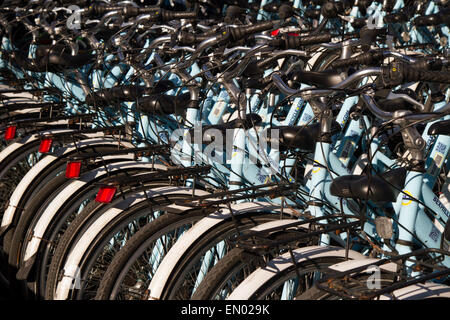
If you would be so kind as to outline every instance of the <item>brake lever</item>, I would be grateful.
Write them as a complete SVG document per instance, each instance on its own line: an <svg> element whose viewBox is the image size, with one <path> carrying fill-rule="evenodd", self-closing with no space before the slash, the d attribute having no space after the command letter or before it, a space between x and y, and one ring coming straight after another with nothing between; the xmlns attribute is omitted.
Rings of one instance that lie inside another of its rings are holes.
<svg viewBox="0 0 450 320"><path fill-rule="evenodd" d="M386 99L391 100L397 99L399 98L408 102L419 107L421 111L425 110L425 106L414 99L408 95L403 93L395 93L391 91L386 98Z"/></svg>
<svg viewBox="0 0 450 320"><path fill-rule="evenodd" d="M103 26L107 24L108 19L116 18L119 20L118 24L122 24L123 22L123 18L121 14L119 14L119 11L111 11L102 16L99 22L96 26L93 27L93 30L97 30L101 28Z"/></svg>
<svg viewBox="0 0 450 320"><path fill-rule="evenodd" d="M240 63L234 62L237 65L232 70L224 72L222 76L225 81L229 81L233 79L234 78L241 76L249 64L252 60L251 57L244 57L244 58L239 61L241 61Z"/></svg>
<svg viewBox="0 0 450 320"><path fill-rule="evenodd" d="M344 21L351 23L353 23L355 21L355 17L351 16L346 16L339 14L338 13L338 17Z"/></svg>
<svg viewBox="0 0 450 320"><path fill-rule="evenodd" d="M139 7L136 3L132 1L127 0L125 1L121 1L116 4L120 6L123 5L130 5L135 7Z"/></svg>
<svg viewBox="0 0 450 320"><path fill-rule="evenodd" d="M72 56L76 56L78 54L79 50L78 42L68 41L67 41L71 50L71 54Z"/></svg>
<svg viewBox="0 0 450 320"><path fill-rule="evenodd" d="M166 29L171 31L172 32L176 32L177 30L177 28L166 25L159 25L153 24L150 28L151 30L160 29Z"/></svg>

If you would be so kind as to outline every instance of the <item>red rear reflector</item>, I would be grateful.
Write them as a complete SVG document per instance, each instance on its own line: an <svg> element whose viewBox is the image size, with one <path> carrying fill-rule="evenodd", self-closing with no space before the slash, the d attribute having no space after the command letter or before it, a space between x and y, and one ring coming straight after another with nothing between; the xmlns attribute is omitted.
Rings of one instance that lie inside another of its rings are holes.
<svg viewBox="0 0 450 320"><path fill-rule="evenodd" d="M279 33L280 32L279 29L275 29L277 30L274 30L271 32L271 36L277 36Z"/></svg>
<svg viewBox="0 0 450 320"><path fill-rule="evenodd" d="M73 178L78 178L80 177L81 165L81 161L76 161L72 162L68 162L66 168L66 178L70 179Z"/></svg>
<svg viewBox="0 0 450 320"><path fill-rule="evenodd" d="M6 129L4 137L6 141L7 140L11 140L15 138L16 130L16 126L10 126Z"/></svg>
<svg viewBox="0 0 450 320"><path fill-rule="evenodd" d="M40 153L48 153L50 151L52 144L52 139L46 138L47 139L42 139L40 143L39 150Z"/></svg>
<svg viewBox="0 0 450 320"><path fill-rule="evenodd" d="M117 189L116 187L106 186L102 187L101 187L98 192L95 200L98 202L105 203L110 203L113 198Z"/></svg>
<svg viewBox="0 0 450 320"><path fill-rule="evenodd" d="M288 35L293 36L300 36L298 35L300 34L291 32L289 33L288 34Z"/></svg>

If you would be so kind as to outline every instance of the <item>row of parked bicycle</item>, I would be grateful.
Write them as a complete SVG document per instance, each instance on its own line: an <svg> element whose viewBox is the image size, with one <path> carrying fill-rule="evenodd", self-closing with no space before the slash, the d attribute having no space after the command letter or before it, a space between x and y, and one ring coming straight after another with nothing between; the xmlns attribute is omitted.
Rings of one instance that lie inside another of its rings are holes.
<svg viewBox="0 0 450 320"><path fill-rule="evenodd" d="M259 299L417 299L450 297L449 149L450 145L450 2L445 0L339 1L324 0L260 1L223 0L81 1L12 0L1 2L0 129L2 134L0 156L0 296L6 299L154 299L250 300Z"/></svg>

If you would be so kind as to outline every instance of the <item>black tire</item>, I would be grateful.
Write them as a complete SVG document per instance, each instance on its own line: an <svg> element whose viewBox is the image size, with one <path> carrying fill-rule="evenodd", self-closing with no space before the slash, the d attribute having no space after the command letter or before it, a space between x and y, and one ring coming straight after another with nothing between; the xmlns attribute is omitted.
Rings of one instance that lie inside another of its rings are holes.
<svg viewBox="0 0 450 320"><path fill-rule="evenodd" d="M266 262L283 253L289 248L296 248L318 244L320 239L316 236L311 236L300 241L296 236L304 230L300 229L292 233L285 230L273 233L269 237L270 240L284 244L260 254L246 251L240 248L234 248L230 251L219 261L210 270L198 286L191 299L194 300L225 300L231 292L249 275L260 266L264 266Z"/></svg>
<svg viewBox="0 0 450 320"><path fill-rule="evenodd" d="M9 254L9 263L13 268L17 268L20 264L18 257L20 249L22 245L29 226L35 216L36 213L42 205L44 201L44 203L50 202L52 198L51 194L56 190L66 183L68 182L64 175L60 175L53 179L31 199L25 208L19 220L17 225L14 229L14 233L8 250Z"/></svg>
<svg viewBox="0 0 450 320"><path fill-rule="evenodd" d="M67 154L59 154L57 159L39 173L28 186L24 193L22 194L12 221L8 227L3 231L3 243L6 254L11 244L14 233L14 230L23 212L23 208L26 208L39 190L43 189L49 182L53 178L64 172L66 165L67 157L76 152L95 152L98 150L117 150L117 145L99 144L100 145L89 146L68 152Z"/></svg>
<svg viewBox="0 0 450 320"><path fill-rule="evenodd" d="M186 251L174 270L173 269L164 288L159 299L166 300L191 299L192 295L195 290L195 282L197 279L190 275L197 275L205 253L212 249L215 253L216 245L220 243L224 243L223 252L221 252L222 257L232 249L232 244L228 241L231 237L235 236L260 224L280 219L280 213L262 212L245 212L245 213L227 218L204 234ZM219 261L220 257L216 255L215 260ZM209 270L203 270L207 274Z"/></svg>
<svg viewBox="0 0 450 320"><path fill-rule="evenodd" d="M55 177L51 176L47 176L41 183L42 188L30 199L27 202L24 210L22 213L14 230L14 234L11 241L10 247L8 248L10 265L14 267L19 267L22 262L21 252L20 251L27 236L31 236L30 232L42 214L57 194L73 181L65 178L65 175L62 174ZM100 181L97 179L88 182L84 188L79 192L84 193L89 191L96 192L94 184ZM67 206L64 206L57 218L61 219L67 215L62 213L67 210ZM74 202L81 195L77 193L70 201ZM96 167L101 167L105 163L99 162ZM88 169L95 169L95 167L91 167ZM133 174L134 170L129 173ZM117 159L115 160L119 161L122 159ZM89 198L93 198L91 194ZM85 173L89 170L84 170ZM51 242L52 240L47 239Z"/></svg>
<svg viewBox="0 0 450 320"><path fill-rule="evenodd" d="M313 287L315 280L320 279L323 274L328 271L327 267L337 263L345 261L345 258L341 257L330 257L317 258L300 262L296 264L292 264L287 268L276 274L267 281L254 292L250 295L249 300L279 300L282 296L283 285L288 281L296 281L302 285L298 284L297 287L296 292L292 294L292 298L298 297L306 291ZM299 275L300 279L296 276Z"/></svg>
<svg viewBox="0 0 450 320"><path fill-rule="evenodd" d="M354 298L358 298L358 295L365 296L370 295L370 290L364 285L361 286L357 283L366 283L370 275L362 274L358 275L353 275L347 282L345 286L347 295L351 292L355 294ZM319 288L315 285L301 294L296 297L296 300L342 300L343 296L336 295L325 291ZM377 279L379 281L380 289L394 283L394 275L381 272L379 275L381 277Z"/></svg>
<svg viewBox="0 0 450 320"><path fill-rule="evenodd" d="M253 272L257 268L257 264L247 263L243 258L244 250L239 248L234 248L226 254L207 274L195 291L190 300L222 300L225 298L224 294L227 294L235 288L235 282L240 283L241 281L235 278L241 276L243 279ZM227 288L224 293L223 291L225 286ZM238 273L242 273L239 276Z"/></svg>
<svg viewBox="0 0 450 320"><path fill-rule="evenodd" d="M94 216L110 206L109 204L101 203L92 200L77 216L72 222L59 240L52 258L48 272L45 287L45 299L52 299L58 277L53 276L60 270L63 260L67 254L67 249L75 240L86 223Z"/></svg>
<svg viewBox="0 0 450 320"><path fill-rule="evenodd" d="M0 221L3 216L3 213L8 200L12 194L15 188L20 181L30 169L33 165L37 163L42 155L38 152L40 141L37 140L20 147L0 162L0 177L1 181L0 188L0 210L2 213L0 216ZM29 159L30 156L33 159Z"/></svg>
<svg viewBox="0 0 450 320"><path fill-rule="evenodd" d="M114 243L112 248L107 248L110 241L118 234L123 234L124 238L120 240L128 242L131 236L152 220L152 217L155 211L163 211L166 206L170 204L176 199L186 199L186 195L173 194L171 195L152 198L152 207L149 214L149 203L144 199L140 202L124 211L106 225L96 236L95 240L90 244L88 249L83 253L83 257L79 267L81 272L81 278L84 281L81 290L72 290L71 295L68 299L77 299L81 300L94 298L100 281L109 264L116 253L125 243L120 244ZM101 209L97 214L87 219L74 220L72 224L83 224L72 229L78 231L78 235L71 235L74 241L66 243L67 247L56 250L52 260L51 269L54 273L49 272L47 283L54 286L47 285L45 292L45 299L53 299L55 290L57 285L57 277L60 273L64 263L64 258L70 253L71 247L96 220L102 211ZM130 224L133 224L134 231L127 234L122 230L127 231ZM59 267L56 266L52 268L53 261L59 261Z"/></svg>
<svg viewBox="0 0 450 320"><path fill-rule="evenodd" d="M144 256L144 252L146 253L154 250L157 241L161 241L162 236L171 240L176 240L177 237L169 237L166 235L175 233L179 229L186 230L205 215L198 211L184 215L173 214L167 213L146 225L134 235L130 239L127 243L117 254L109 266L102 279L95 298L97 300L116 300L136 298L141 299L145 298L146 290L151 280L153 275L146 274L144 279L138 279L135 273L130 271L131 267L135 264L138 259ZM139 287L140 293L136 287L126 296L125 292L126 286L122 283L128 283L131 281L142 283ZM171 249L170 243L164 243L163 247L165 252ZM132 276L136 276L134 280Z"/></svg>
<svg viewBox="0 0 450 320"><path fill-rule="evenodd" d="M48 267L51 263L54 251L58 244L60 239L66 231L78 214L82 205L93 202L97 191L96 183L99 183L101 180L94 179L88 183L68 200L58 213L58 215L53 218L44 235L45 242L41 242L40 246L37 252L36 263L33 272L29 274L27 278L31 288L39 297L45 296L45 284L47 277ZM29 237L39 219L51 201L48 201L41 205L25 229L23 235L17 235L16 239L18 244L17 259L18 266L22 265L24 252L20 250L21 246L25 240ZM114 173L118 175L130 175L145 172L148 168L136 168L132 170L118 171ZM58 190L53 194L56 195L60 189L66 187L66 183ZM161 184L167 184L167 182L158 182L158 186ZM111 174L105 178L110 178ZM10 258L13 256L11 251ZM127 190L123 190L125 194Z"/></svg>

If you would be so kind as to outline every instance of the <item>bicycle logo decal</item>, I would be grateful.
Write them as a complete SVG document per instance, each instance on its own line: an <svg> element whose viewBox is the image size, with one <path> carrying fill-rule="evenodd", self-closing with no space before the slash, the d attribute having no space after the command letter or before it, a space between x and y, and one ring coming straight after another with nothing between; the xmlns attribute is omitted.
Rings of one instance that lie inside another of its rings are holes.
<svg viewBox="0 0 450 320"><path fill-rule="evenodd" d="M405 190L403 190L404 194L405 192L406 194L407 195L403 194L402 199L402 205L405 206L409 206L407 205L411 204L413 198L411 193L409 191Z"/></svg>

